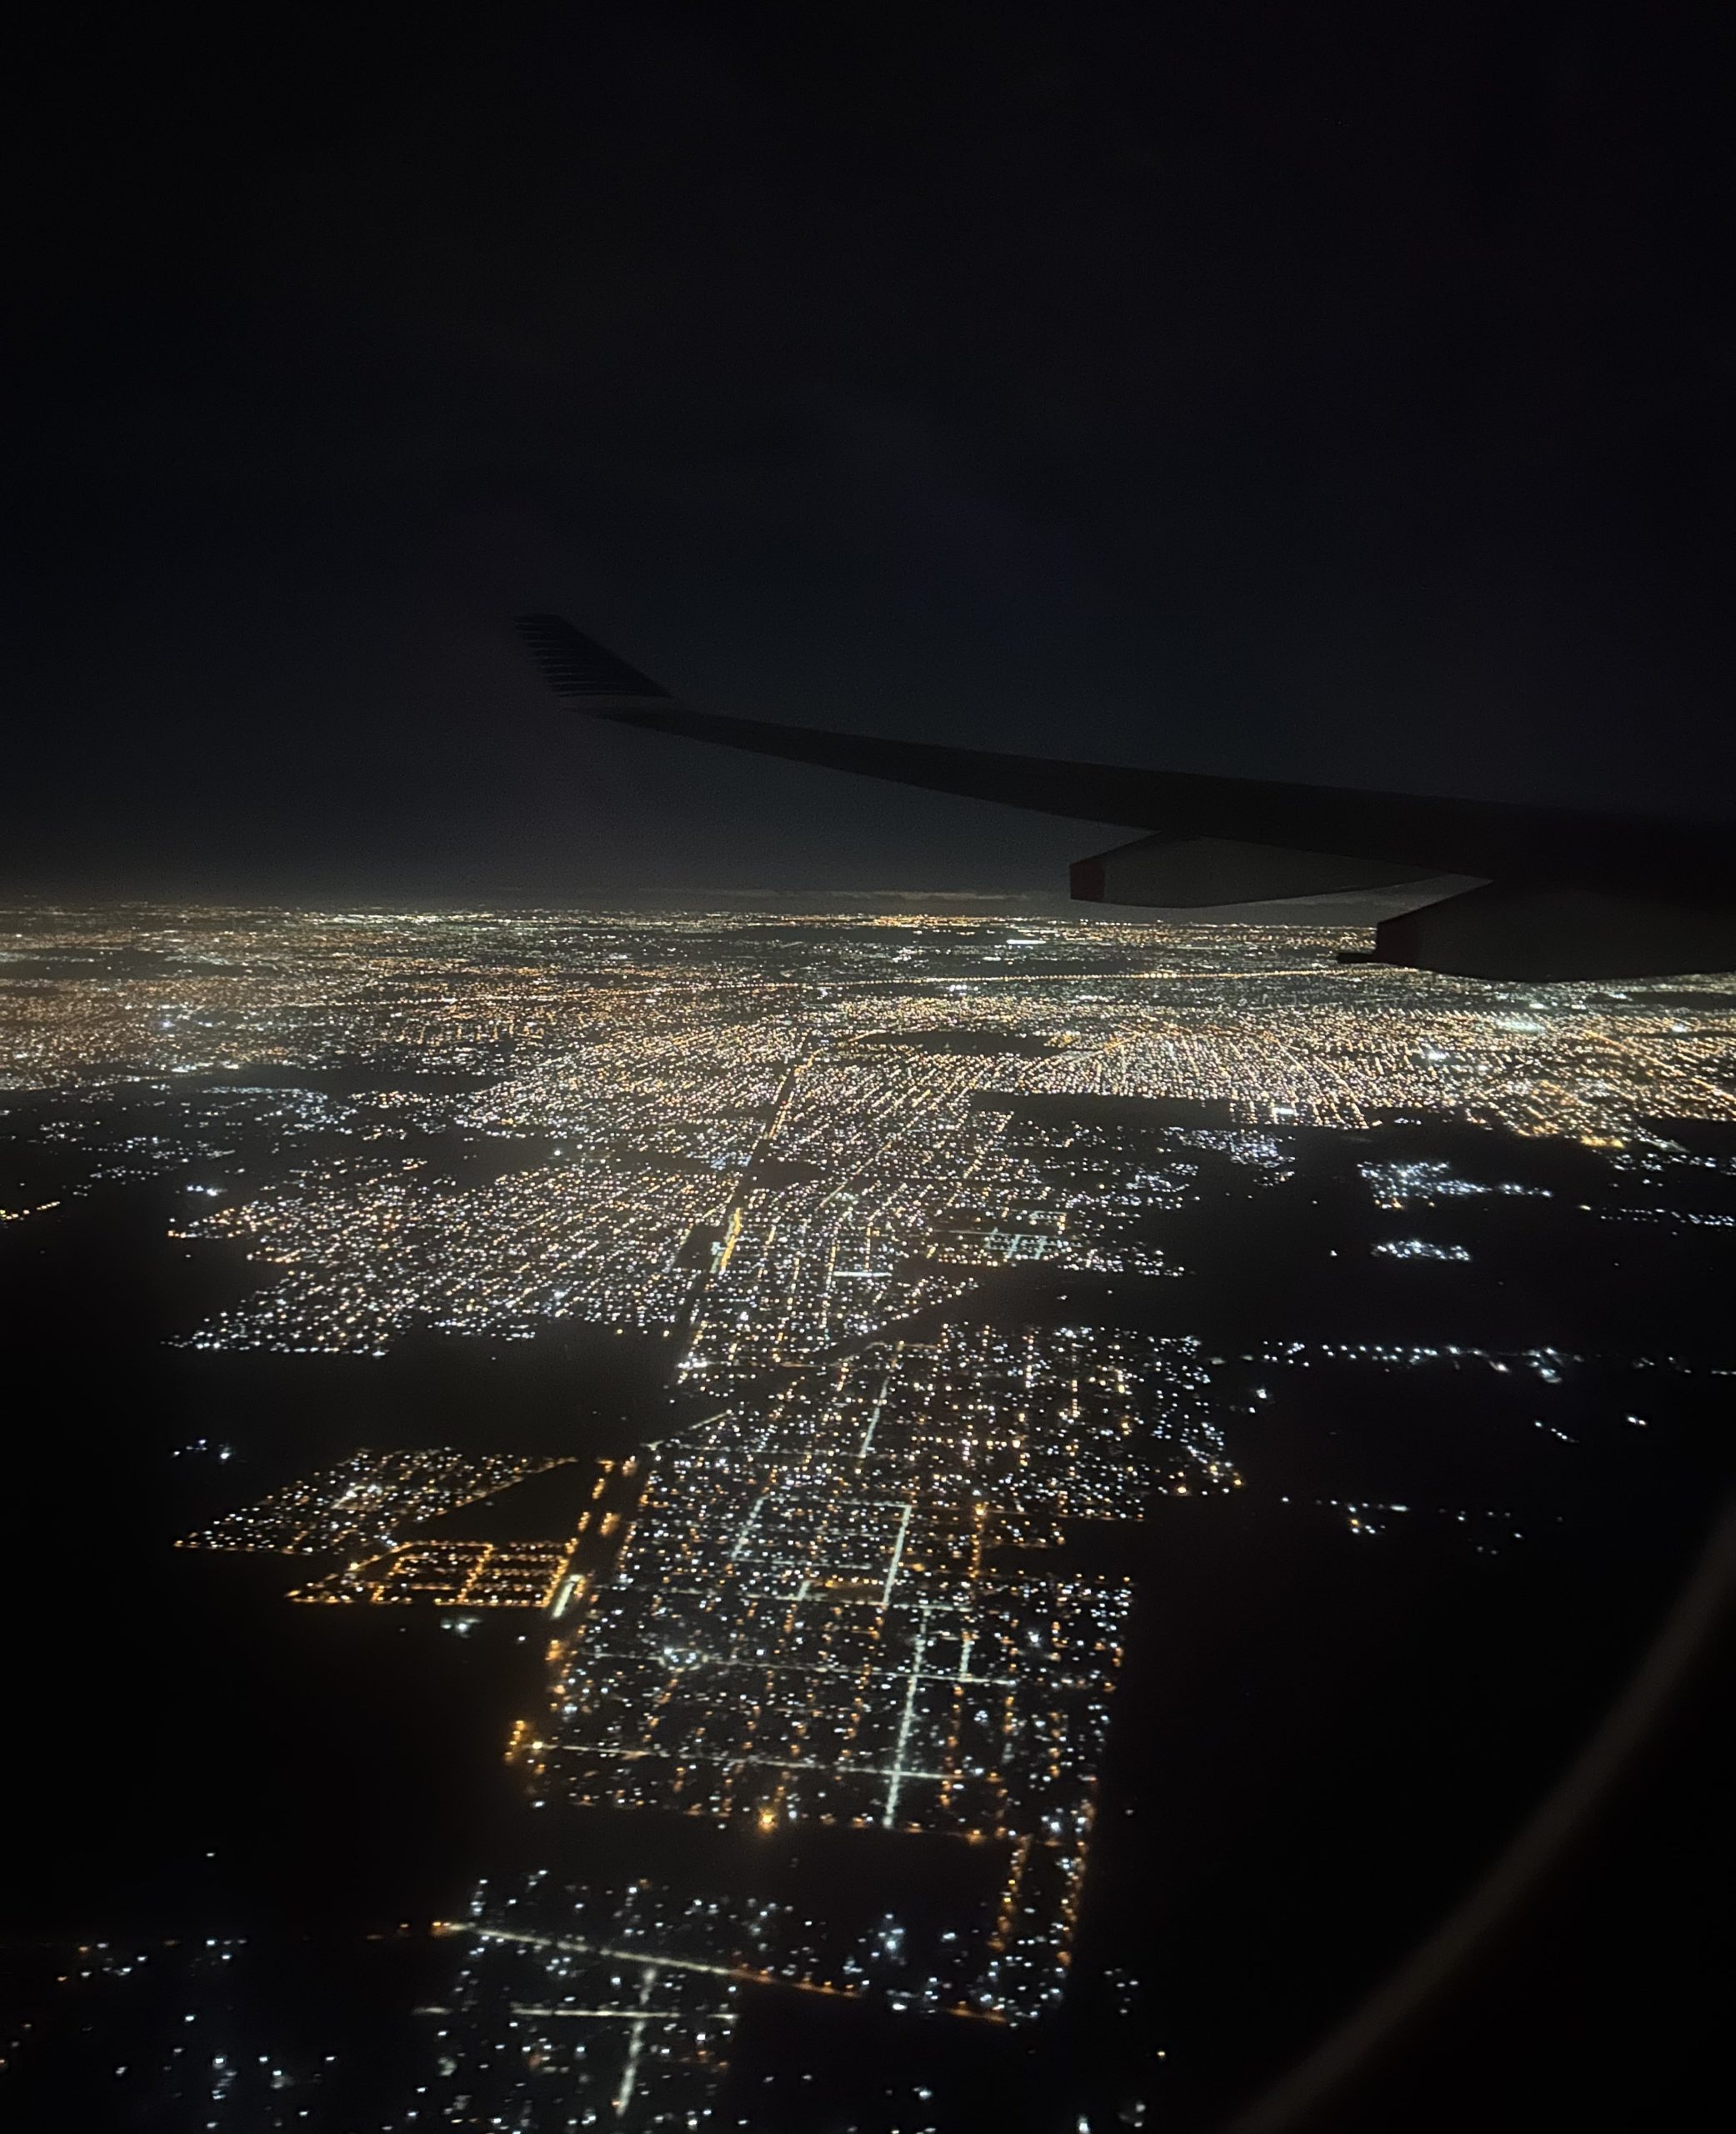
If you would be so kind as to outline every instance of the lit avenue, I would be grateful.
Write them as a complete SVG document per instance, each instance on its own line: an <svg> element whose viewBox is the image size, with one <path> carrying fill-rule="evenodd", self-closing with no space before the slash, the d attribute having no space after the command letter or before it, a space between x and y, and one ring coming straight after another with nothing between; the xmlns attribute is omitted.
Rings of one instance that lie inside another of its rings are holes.
<svg viewBox="0 0 1736 2134"><path fill-rule="evenodd" d="M1337 933L1053 919L779 914L253 914L138 909L34 914L0 959L9 1085L70 1182L3 1210L23 1225L103 1186L148 1182L173 1194L168 1241L242 1270L178 1340L198 1355L384 1357L409 1335L528 1343L564 1326L656 1349L666 1420L609 1456L419 1442L326 1458L184 1533L182 1547L293 1558L294 1603L518 1627L543 1656L543 1689L503 1743L504 1780L546 1841L543 1863L492 1873L456 1916L422 1924L448 1960L448 1984L420 2010L428 2062L381 2126L654 2129L758 2123L731 2068L751 2008L813 2002L1008 2034L1053 2017L1075 1986L1136 1590L1117 1535L1218 1500L1328 1520L1358 1552L1425 1529L1470 1557L1515 1550L1567 1500L1588 1385L1611 1460L1645 1441L1656 1390L1730 1376L1732 1359L1663 1339L1612 1360L1472 1310L1490 1222L1670 1239L1736 1226L1736 1162L1714 1139L1735 1120L1736 1001L1717 983L1503 988L1336 962ZM1497 1487L1400 1465L1299 1478L1295 1435L1373 1412L1408 1430L1467 1403L1524 1452ZM298 2127L328 2074L271 2053L188 2056L180 2039L161 2075L208 2129ZM210 2020L229 1944L198 1956L114 1944L83 1951L64 1988L173 1971L193 2022ZM571 1871L563 1831L598 1829L625 1850L678 1821L718 1874ZM1322 1240L1294 1316L1259 1320L1263 1207ZM937 2125L909 2086L863 2102L861 2130ZM847 1866L801 1897L776 1876L796 1845ZM550 1509L538 1531L499 1522L520 1492ZM1377 1300L1358 1320L1314 1300Z"/></svg>

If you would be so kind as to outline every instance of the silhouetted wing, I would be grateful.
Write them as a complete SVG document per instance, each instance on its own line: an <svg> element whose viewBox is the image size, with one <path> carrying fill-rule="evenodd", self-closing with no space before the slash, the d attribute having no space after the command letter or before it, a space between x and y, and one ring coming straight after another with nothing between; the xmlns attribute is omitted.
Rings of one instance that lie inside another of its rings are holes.
<svg viewBox="0 0 1736 2134"><path fill-rule="evenodd" d="M559 618L523 617L518 626L555 691L578 708L621 723L791 760L1082 820L1356 857L1419 873L1575 881L1588 886L1685 887L1693 880L1728 891L1735 876L1730 834L1721 826L1619 818L1511 804L1158 771L902 741L702 713L690 709Z"/></svg>
<svg viewBox="0 0 1736 2134"><path fill-rule="evenodd" d="M1468 898L1437 887L1426 900L1436 916L1388 920L1378 951L1387 959L1491 975L1548 976L1728 968L1736 959L1736 873L1731 829L1718 825L1127 768L914 743L707 714L693 709L558 617L528 616L518 627L555 692L578 708L613 721L806 764L1073 819L1138 828L1155 835L1078 864L1073 874L1076 896L1155 907L1198 906L1406 884L1448 876L1488 885ZM1509 943L1514 962L1498 969Z"/></svg>

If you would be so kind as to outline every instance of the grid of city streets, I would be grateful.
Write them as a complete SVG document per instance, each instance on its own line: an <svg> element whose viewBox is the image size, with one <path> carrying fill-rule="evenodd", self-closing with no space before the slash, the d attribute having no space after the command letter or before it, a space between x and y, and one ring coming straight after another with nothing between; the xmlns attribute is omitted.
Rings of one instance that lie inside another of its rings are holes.
<svg viewBox="0 0 1736 2134"><path fill-rule="evenodd" d="M1451 1268L1473 1257L1447 1217L1476 1202L1547 1200L1548 1185L1381 1155L1369 1138L1392 1120L1456 1121L1596 1154L1623 1220L1728 1225L1668 1187L1695 1163L1658 1120L1731 1121L1729 998L1703 986L1498 988L1337 963L1338 933L898 914L373 914L137 911L43 914L18 935L5 1000L15 1090L52 1093L43 1133L82 1180L167 1180L179 1195L174 1235L245 1255L250 1283L184 1336L198 1351L386 1353L408 1332L518 1340L574 1321L663 1345L668 1428L599 1469L543 1453L357 1450L185 1535L186 1546L295 1557L294 1603L522 1612L547 1645L547 1700L514 1729L503 1769L551 1830L568 1816L693 1819L748 1846L805 1831L968 1856L948 1902L904 1904L891 1873L869 1905L623 1878L576 1883L552 1866L490 1876L437 1932L453 1950L450 1990L425 2010L431 2063L395 2126L700 2127L718 2110L748 1996L808 1996L989 2029L1038 2023L1067 1995L1133 1587L1081 1540L1139 1522L1153 1500L1242 1491L1226 1420L1304 1367L1346 1362L1302 1344L1226 1359L1181 1307L1151 1317L983 1308L1035 1275L1179 1292L1186 1263L1163 1230L1227 1174L1255 1197L1291 1178L1301 1134L1358 1136L1374 1265ZM1543 1395L1572 1360L1540 1349L1423 1346L1360 1354L1358 1369L1518 1373ZM564 1465L575 1484L571 1520L543 1537L467 1535L473 1508ZM1358 1535L1416 1510L1478 1524L1478 1547L1518 1530L1500 1505L1343 1503ZM212 2078L206 2125L291 2126L289 2106Z"/></svg>

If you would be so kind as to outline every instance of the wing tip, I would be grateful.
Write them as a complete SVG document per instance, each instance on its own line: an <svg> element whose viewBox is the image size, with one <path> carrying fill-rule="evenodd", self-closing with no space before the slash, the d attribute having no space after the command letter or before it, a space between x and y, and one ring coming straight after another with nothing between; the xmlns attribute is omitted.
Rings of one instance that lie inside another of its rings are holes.
<svg viewBox="0 0 1736 2134"><path fill-rule="evenodd" d="M629 709L672 704L673 700L665 689L558 615L531 613L516 617L514 628L553 692L563 699L595 709Z"/></svg>

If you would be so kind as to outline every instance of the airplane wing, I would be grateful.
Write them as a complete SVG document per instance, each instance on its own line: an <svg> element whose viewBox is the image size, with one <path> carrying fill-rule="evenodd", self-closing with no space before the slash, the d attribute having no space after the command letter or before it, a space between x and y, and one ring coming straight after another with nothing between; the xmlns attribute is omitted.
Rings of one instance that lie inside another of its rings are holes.
<svg viewBox="0 0 1736 2134"><path fill-rule="evenodd" d="M1464 975L1507 979L1606 979L1736 969L1736 832L1718 825L1151 770L898 741L696 711L557 616L521 617L518 629L555 693L574 708L615 722L1041 813L1142 829L1148 835L1074 864L1071 889L1075 898L1169 910L1377 891L1414 905L1378 925L1372 960Z"/></svg>

